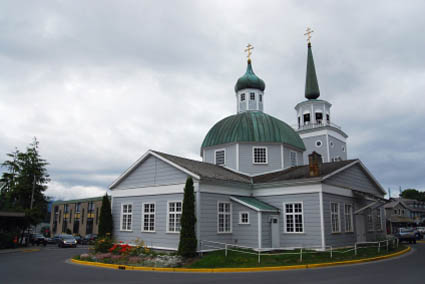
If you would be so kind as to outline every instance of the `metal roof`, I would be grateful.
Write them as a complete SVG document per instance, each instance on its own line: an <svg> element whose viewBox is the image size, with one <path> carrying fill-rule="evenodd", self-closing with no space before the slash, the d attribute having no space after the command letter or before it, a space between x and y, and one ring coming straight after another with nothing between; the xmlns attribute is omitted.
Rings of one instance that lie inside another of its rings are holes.
<svg viewBox="0 0 425 284"><path fill-rule="evenodd" d="M230 143L245 142L281 143L286 144L301 150L305 150L305 145L300 137L293 128L284 122L274 117L259 111L247 111L235 115L229 116L216 123L208 132L202 144L201 149L212 146Z"/></svg>
<svg viewBox="0 0 425 284"><path fill-rule="evenodd" d="M257 199L253 197L232 196L231 199L232 200L252 209L257 211L264 212L279 212L279 209L275 207Z"/></svg>
<svg viewBox="0 0 425 284"><path fill-rule="evenodd" d="M258 89L262 91L266 90L265 89L265 85L264 81L257 76L254 72L252 68L251 60L248 60L248 62L246 72L241 78L239 78L235 86L235 92L237 92L240 90L249 88L254 89Z"/></svg>

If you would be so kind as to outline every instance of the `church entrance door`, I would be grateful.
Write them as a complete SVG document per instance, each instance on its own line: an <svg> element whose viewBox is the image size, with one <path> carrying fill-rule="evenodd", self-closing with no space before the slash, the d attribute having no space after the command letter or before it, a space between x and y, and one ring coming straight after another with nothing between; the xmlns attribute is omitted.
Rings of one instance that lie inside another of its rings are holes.
<svg viewBox="0 0 425 284"><path fill-rule="evenodd" d="M279 217L277 216L272 216L271 219L271 229L272 247L274 248L278 248L280 247L280 243L279 224Z"/></svg>
<svg viewBox="0 0 425 284"><path fill-rule="evenodd" d="M365 220L365 216L363 215L355 215L356 225L355 223L356 233L356 241L359 242L365 242L366 240L366 235Z"/></svg>

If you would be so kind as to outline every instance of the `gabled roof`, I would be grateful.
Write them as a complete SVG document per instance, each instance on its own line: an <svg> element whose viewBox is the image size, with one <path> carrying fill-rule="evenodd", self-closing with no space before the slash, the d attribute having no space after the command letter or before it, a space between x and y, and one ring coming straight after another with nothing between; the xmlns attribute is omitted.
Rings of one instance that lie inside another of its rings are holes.
<svg viewBox="0 0 425 284"><path fill-rule="evenodd" d="M256 211L263 212L271 212L278 213L279 209L275 207L257 199L253 197L233 196L231 196L230 199L243 205Z"/></svg>
<svg viewBox="0 0 425 284"><path fill-rule="evenodd" d="M153 156L178 169L195 179L200 180L200 179L207 180L218 180L230 182L236 182L246 184L251 184L251 177L237 173L221 166L218 166L214 164L198 161L180 157L164 153L157 151L149 150L109 186L111 190L124 179L145 160L150 156Z"/></svg>
<svg viewBox="0 0 425 284"><path fill-rule="evenodd" d="M209 163L198 161L193 160L171 155L164 153L156 151L150 151L180 166L197 175L202 179L207 179L228 181L235 182L250 184L252 179L248 176L234 172L224 167Z"/></svg>
<svg viewBox="0 0 425 284"><path fill-rule="evenodd" d="M307 179L312 178L309 174L309 165L304 165L302 166L298 166L289 168L281 171L255 176L253 179L255 183L270 183L282 181L294 180L303 179ZM347 160L343 161L328 163L323 163L321 166L321 171L319 176L314 178L322 178L328 175L333 173L338 170L357 161L358 160Z"/></svg>
<svg viewBox="0 0 425 284"><path fill-rule="evenodd" d="M230 169L210 163L188 159L156 151L149 150L108 187L112 189L123 180L146 159L151 155L182 171L197 180L211 180L227 182L234 182L248 185L286 182L290 183L309 182L322 182L331 177L355 165L359 165L364 172L383 194L387 193L362 163L359 159L353 160L349 160L321 164L321 172L319 176L313 178L309 174L309 165L293 167L284 170L276 171L271 173L252 176L244 174L238 173Z"/></svg>

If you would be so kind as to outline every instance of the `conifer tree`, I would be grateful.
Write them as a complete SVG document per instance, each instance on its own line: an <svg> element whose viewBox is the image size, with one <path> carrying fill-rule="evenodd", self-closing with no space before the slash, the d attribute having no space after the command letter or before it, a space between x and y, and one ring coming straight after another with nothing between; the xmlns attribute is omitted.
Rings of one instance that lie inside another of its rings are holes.
<svg viewBox="0 0 425 284"><path fill-rule="evenodd" d="M196 219L195 212L195 202L193 182L192 178L188 176L184 190L183 209L181 219L181 226L179 246L178 250L178 254L184 257L191 257L196 255L197 243L196 235L195 230Z"/></svg>
<svg viewBox="0 0 425 284"><path fill-rule="evenodd" d="M111 206L109 198L107 194L106 193L102 200L102 204L101 209L99 220L99 228L98 232L99 237L104 237L109 236L107 237L112 237L113 220L112 219Z"/></svg>

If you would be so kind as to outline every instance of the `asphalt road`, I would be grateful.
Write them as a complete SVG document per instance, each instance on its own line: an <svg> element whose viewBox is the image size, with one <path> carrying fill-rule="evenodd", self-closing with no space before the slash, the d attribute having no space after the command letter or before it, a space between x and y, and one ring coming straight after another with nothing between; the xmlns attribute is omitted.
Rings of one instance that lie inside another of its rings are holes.
<svg viewBox="0 0 425 284"><path fill-rule="evenodd" d="M360 264L335 267L269 272L227 273L208 274L198 273L187 273L126 271L84 266L72 264L67 261L71 256L85 252L87 248L66 248L62 249L52 246L45 247L38 252L20 252L0 254L0 284L17 283L144 283L200 283L204 284L211 283L230 283L235 284L264 283L312 283L316 284L329 283L347 284L352 283L372 283L376 284L383 283L387 284L394 283L425 284L425 244L412 245L412 252L396 258L375 262Z"/></svg>

